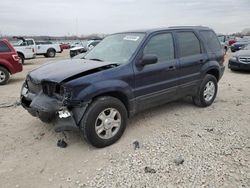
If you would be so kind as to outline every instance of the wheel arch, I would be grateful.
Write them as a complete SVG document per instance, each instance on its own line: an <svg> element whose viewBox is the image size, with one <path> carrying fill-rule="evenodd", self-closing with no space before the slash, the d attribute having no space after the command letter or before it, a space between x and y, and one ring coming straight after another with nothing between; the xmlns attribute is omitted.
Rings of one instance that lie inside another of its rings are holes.
<svg viewBox="0 0 250 188"><path fill-rule="evenodd" d="M217 68L211 68L213 69L208 69L210 70L206 71L206 74L209 74L215 76L215 77L217 80L218 82L219 80L219 74L220 76L219 71Z"/></svg>
<svg viewBox="0 0 250 188"><path fill-rule="evenodd" d="M11 69L11 67L10 67L5 63L1 61L0 62L0 67L4 68L11 74L12 74Z"/></svg>
<svg viewBox="0 0 250 188"><path fill-rule="evenodd" d="M19 51L17 51L17 54L23 56L24 60L25 58L25 56L23 52Z"/></svg>
<svg viewBox="0 0 250 188"><path fill-rule="evenodd" d="M123 103L127 110L129 116L133 115L135 110L135 102L133 93L131 89L128 85L128 84L122 81L115 80L111 80L109 81L105 81L91 85L84 89L77 95L77 99L81 101L92 101L97 98L103 96L110 96L114 97L118 99Z"/></svg>
<svg viewBox="0 0 250 188"><path fill-rule="evenodd" d="M50 50L54 50L52 51L56 52L55 48L50 47L50 48L47 49L47 54Z"/></svg>
<svg viewBox="0 0 250 188"><path fill-rule="evenodd" d="M207 74L208 74L212 75L216 77L217 81L219 81L220 77L220 68L218 62L214 61L211 61L207 63L202 67L203 77Z"/></svg>
<svg viewBox="0 0 250 188"><path fill-rule="evenodd" d="M129 100L127 95L120 91L107 91L109 92L104 92L99 94L99 95L94 96L93 99L94 101L97 98L104 96L111 96L120 100L124 105L128 113L128 117L129 116L130 108Z"/></svg>

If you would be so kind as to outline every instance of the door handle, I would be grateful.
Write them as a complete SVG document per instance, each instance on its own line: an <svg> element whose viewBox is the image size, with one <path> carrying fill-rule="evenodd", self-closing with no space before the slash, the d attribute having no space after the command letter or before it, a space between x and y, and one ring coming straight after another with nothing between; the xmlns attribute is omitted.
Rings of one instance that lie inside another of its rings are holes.
<svg viewBox="0 0 250 188"><path fill-rule="evenodd" d="M177 68L174 66L170 66L169 65L168 70L172 71L170 70L175 70Z"/></svg>

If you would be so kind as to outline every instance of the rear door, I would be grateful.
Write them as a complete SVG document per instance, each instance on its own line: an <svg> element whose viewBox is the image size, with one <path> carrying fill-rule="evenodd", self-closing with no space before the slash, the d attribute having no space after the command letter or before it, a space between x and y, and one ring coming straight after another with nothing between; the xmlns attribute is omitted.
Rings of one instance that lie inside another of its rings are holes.
<svg viewBox="0 0 250 188"><path fill-rule="evenodd" d="M184 94L183 95L183 96L194 93L201 79L201 69L203 65L207 62L208 58L207 54L204 52L204 48L198 36L198 34L191 30L183 30L181 31L176 31L175 36L177 40L177 48L178 53L177 53L179 60L179 64L180 68L179 73L179 83L180 85L178 93Z"/></svg>
<svg viewBox="0 0 250 188"><path fill-rule="evenodd" d="M135 88L134 92L138 105L138 110L142 110L150 107L158 105L171 100L176 96L177 80L177 60L175 57L175 48L173 36L172 32L161 33L155 34L148 39L141 50L141 57L147 54L156 55L159 61L155 64L147 65L143 67L138 67L134 64L135 78Z"/></svg>

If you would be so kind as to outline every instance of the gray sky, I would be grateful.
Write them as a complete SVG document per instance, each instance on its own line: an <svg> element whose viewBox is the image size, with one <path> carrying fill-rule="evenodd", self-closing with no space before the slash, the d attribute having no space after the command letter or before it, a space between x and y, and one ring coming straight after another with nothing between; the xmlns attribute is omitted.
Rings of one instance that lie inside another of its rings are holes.
<svg viewBox="0 0 250 188"><path fill-rule="evenodd" d="M180 25L202 25L211 27L217 32L224 33L228 33L240 31L245 28L250 28L250 0L39 0L1 0L0 5L1 9L0 14L0 34L9 35L76 35L98 33L110 33L127 30L149 28L153 28Z"/></svg>

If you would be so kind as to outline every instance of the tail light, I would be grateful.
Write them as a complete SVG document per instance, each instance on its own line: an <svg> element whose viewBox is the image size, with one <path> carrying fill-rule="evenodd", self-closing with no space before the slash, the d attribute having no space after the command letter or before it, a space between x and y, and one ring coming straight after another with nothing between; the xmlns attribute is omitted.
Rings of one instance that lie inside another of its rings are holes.
<svg viewBox="0 0 250 188"><path fill-rule="evenodd" d="M19 61L20 60L19 56L15 54L16 55L12 55L13 60L15 61Z"/></svg>

